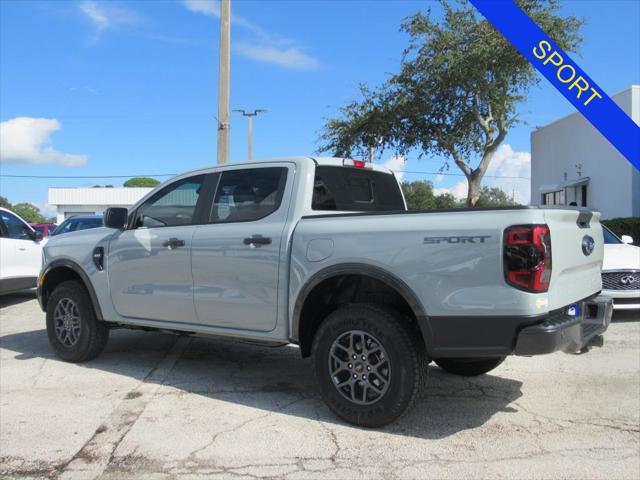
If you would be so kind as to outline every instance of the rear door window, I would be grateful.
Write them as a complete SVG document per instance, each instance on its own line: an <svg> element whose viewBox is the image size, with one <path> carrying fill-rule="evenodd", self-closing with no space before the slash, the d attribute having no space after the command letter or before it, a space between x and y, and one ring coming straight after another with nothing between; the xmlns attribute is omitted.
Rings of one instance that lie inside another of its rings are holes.
<svg viewBox="0 0 640 480"><path fill-rule="evenodd" d="M312 210L339 211L385 211L406 210L399 185L392 174L365 169L327 166L320 166L316 168L312 205Z"/></svg>
<svg viewBox="0 0 640 480"><path fill-rule="evenodd" d="M265 167L257 168L230 170L223 172L217 188L212 208L210 222L217 223L255 221L265 217L276 211L280 206L286 182L287 169L282 167Z"/></svg>

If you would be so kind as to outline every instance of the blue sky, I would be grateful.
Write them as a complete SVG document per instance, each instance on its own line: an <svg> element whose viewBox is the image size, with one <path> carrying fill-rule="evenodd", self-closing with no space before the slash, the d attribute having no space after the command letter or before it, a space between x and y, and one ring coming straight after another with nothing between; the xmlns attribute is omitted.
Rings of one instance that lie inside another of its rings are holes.
<svg viewBox="0 0 640 480"><path fill-rule="evenodd" d="M175 173L216 163L216 137L218 38L217 3L209 0L68 1L0 0L0 119L3 129L1 174L6 175L126 175ZM335 115L338 107L356 98L360 81L375 86L397 69L408 37L398 30L403 18L432 6L437 16L439 5L425 1L270 1L232 0L232 108L265 108L270 111L256 120L254 130L254 154L256 158L311 154L317 149L316 140L325 118ZM587 0L564 2L563 11L586 18L584 46L574 59L610 95L640 82L640 0ZM544 80L519 109L527 125L516 126L509 134L490 175L529 177L529 131L572 112L572 106ZM28 201L44 207L49 186L91 186L97 183L120 185L126 179L22 179L1 177L0 193L14 203ZM243 118L234 115L231 133L231 158L236 162L246 156L246 126ZM435 172L442 165L440 159L411 156L405 162L393 161L389 165L411 172ZM528 201L528 179L487 179L485 183L498 185L515 194L518 201ZM461 192L461 177L405 173L404 179L432 179L438 188ZM388 161L391 154L385 154L379 161Z"/></svg>

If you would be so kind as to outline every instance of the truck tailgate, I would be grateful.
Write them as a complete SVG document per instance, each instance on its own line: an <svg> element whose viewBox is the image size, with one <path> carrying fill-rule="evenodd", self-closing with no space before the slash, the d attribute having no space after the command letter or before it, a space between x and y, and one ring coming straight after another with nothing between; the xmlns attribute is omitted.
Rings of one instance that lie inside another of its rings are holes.
<svg viewBox="0 0 640 480"><path fill-rule="evenodd" d="M551 233L552 273L548 296L550 310L560 308L594 294L601 290L601 271L604 248L602 228L599 222L600 213L583 210L545 209L544 216ZM593 240L593 250L587 254L589 245Z"/></svg>

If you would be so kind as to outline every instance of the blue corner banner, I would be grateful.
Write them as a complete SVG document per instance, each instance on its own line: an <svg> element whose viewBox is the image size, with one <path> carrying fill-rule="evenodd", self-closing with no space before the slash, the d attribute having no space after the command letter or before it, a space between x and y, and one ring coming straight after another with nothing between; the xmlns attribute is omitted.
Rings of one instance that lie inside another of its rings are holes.
<svg viewBox="0 0 640 480"><path fill-rule="evenodd" d="M512 0L469 0L504 37L543 74L583 115L636 169L640 171L640 128L539 26Z"/></svg>

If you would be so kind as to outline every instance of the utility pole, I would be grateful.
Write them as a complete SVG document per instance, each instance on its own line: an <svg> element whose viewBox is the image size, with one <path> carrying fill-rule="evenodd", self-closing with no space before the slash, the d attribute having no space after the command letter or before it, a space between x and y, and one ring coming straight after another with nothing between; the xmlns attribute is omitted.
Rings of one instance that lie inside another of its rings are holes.
<svg viewBox="0 0 640 480"><path fill-rule="evenodd" d="M230 106L230 0L221 0L220 7L220 29L219 74L218 118L217 151L217 164L227 164L229 160L229 142L230 114L229 110Z"/></svg>
<svg viewBox="0 0 640 480"><path fill-rule="evenodd" d="M253 157L253 117L255 117L260 113L265 113L268 111L264 109L257 109L252 112L249 112L242 109L235 109L232 111L241 113L245 117L247 118L248 142L248 152L247 156L249 161L251 161Z"/></svg>

